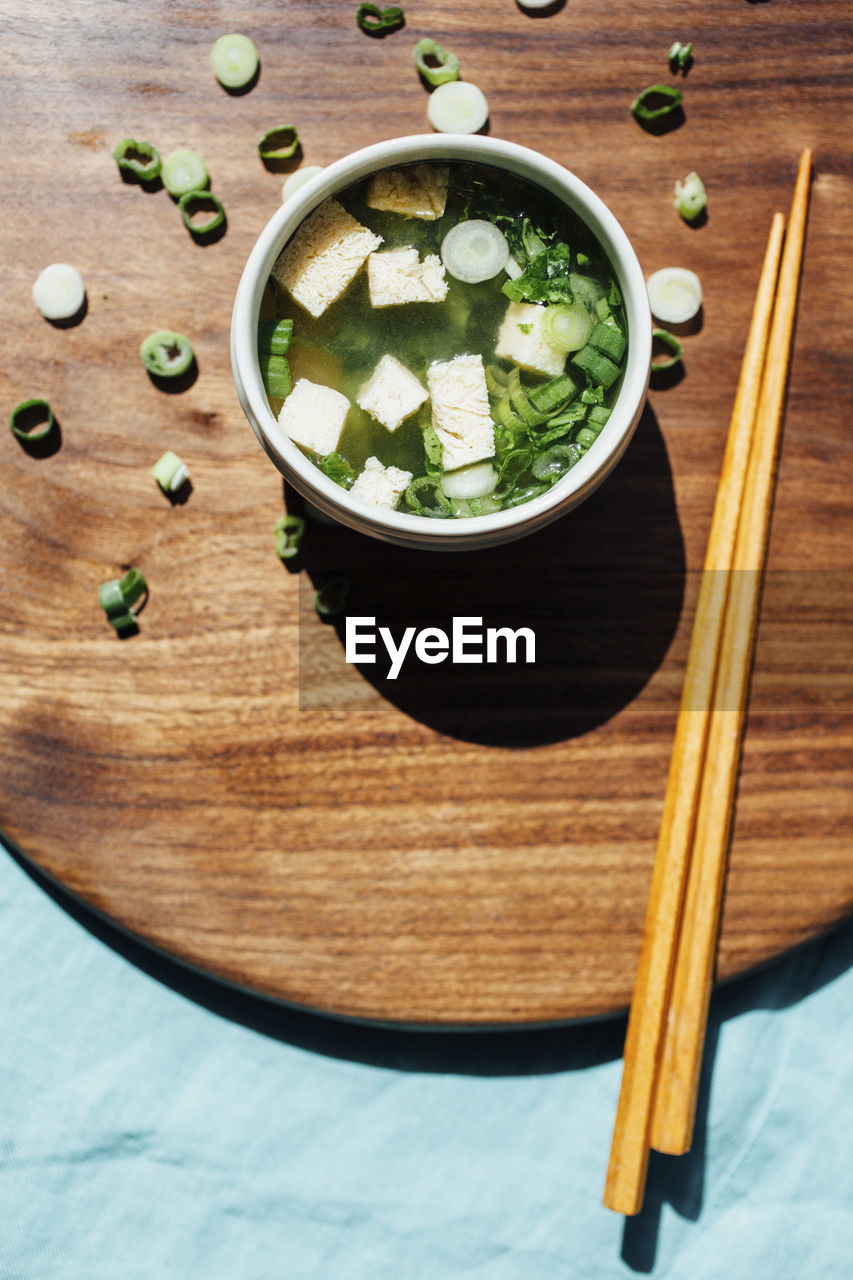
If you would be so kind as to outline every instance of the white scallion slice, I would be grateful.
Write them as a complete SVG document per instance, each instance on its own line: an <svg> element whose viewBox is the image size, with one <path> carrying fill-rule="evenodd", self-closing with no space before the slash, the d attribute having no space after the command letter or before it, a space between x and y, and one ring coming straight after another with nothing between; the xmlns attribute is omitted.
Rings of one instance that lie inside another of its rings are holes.
<svg viewBox="0 0 853 1280"><path fill-rule="evenodd" d="M451 276L464 283L479 283L493 278L505 268L509 255L508 242L500 229L488 220L473 219L456 224L445 236L440 249L441 260Z"/></svg>
<svg viewBox="0 0 853 1280"><path fill-rule="evenodd" d="M695 317L702 305L702 287L698 276L686 268L670 267L658 270L646 279L647 289L651 311L655 317L663 323L674 324L684 323Z"/></svg>
<svg viewBox="0 0 853 1280"><path fill-rule="evenodd" d="M430 95L427 113L429 123L438 132L467 134L476 132L485 125L489 114L488 103L482 91L473 84L461 81L453 81L438 86Z"/></svg>
<svg viewBox="0 0 853 1280"><path fill-rule="evenodd" d="M48 320L57 320L68 319L76 315L82 307L85 299L85 288L82 277L77 269L67 264L55 263L45 268L34 283L32 290L32 298L39 312Z"/></svg>
<svg viewBox="0 0 853 1280"><path fill-rule="evenodd" d="M190 150L179 150L168 156L162 163L161 178L169 194L176 198L191 192L201 190L207 186L209 178L205 164L201 156Z"/></svg>
<svg viewBox="0 0 853 1280"><path fill-rule="evenodd" d="M677 180L674 186L674 206L680 215L688 222L694 222L705 209L707 204L707 194L703 181L695 171L690 171L683 181Z"/></svg>
<svg viewBox="0 0 853 1280"><path fill-rule="evenodd" d="M587 342L593 330L595 323L590 311L580 303L550 305L545 307L541 323L542 335L548 344L558 351L564 353L580 350Z"/></svg>
<svg viewBox="0 0 853 1280"><path fill-rule="evenodd" d="M498 475L491 462L479 462L442 475L441 488L446 497L453 499L468 499L485 497L493 492L497 485Z"/></svg>
<svg viewBox="0 0 853 1280"><path fill-rule="evenodd" d="M504 268L507 275L510 279L515 279L523 274L523 270L515 258L510 255L508 258Z"/></svg>
<svg viewBox="0 0 853 1280"><path fill-rule="evenodd" d="M176 493L189 480L189 473L186 464L172 451L166 451L150 471L152 475L164 493Z"/></svg>
<svg viewBox="0 0 853 1280"><path fill-rule="evenodd" d="M242 88L251 82L258 69L259 60L256 46L246 35L232 33L220 37L213 45L210 56L211 67L218 81L226 88Z"/></svg>
<svg viewBox="0 0 853 1280"><path fill-rule="evenodd" d="M282 201L287 200L306 183L323 171L323 166L317 165L308 165L300 168L287 176L282 187Z"/></svg>

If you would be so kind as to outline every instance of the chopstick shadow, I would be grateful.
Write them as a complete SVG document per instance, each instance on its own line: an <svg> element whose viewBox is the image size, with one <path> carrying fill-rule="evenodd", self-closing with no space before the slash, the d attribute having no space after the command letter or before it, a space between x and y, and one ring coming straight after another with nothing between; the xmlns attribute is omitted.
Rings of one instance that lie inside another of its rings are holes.
<svg viewBox="0 0 853 1280"><path fill-rule="evenodd" d="M511 544L470 552L428 552L387 545L337 525L329 527L311 519L292 568L303 568L316 590L335 577L347 579L350 587L344 610L323 629L337 634L337 646L328 643L310 609L300 619L300 705L304 711L337 704L342 681L360 678L406 714L443 734L489 746L529 747L580 736L608 720L637 696L662 662L678 625L685 591L685 554L666 449L653 411L647 405L633 440L612 476L580 507L548 527ZM398 643L407 628L437 627L451 636L454 618L479 619L485 628L534 631L535 662L520 641L514 663L501 643L496 662L423 664L411 652L392 681L383 644L376 639L374 663L345 663L345 625L347 616L374 619L374 638L384 626ZM284 500L290 513L306 510L300 496L286 487Z"/></svg>
<svg viewBox="0 0 853 1280"><path fill-rule="evenodd" d="M643 1208L637 1216L625 1217L620 1257L627 1267L640 1274L650 1274L654 1269L664 1206L670 1205L678 1215L689 1221L699 1221L705 1198L709 1108L718 1050L726 1023L756 1009L779 1010L790 1007L834 981L853 966L853 919L846 919L824 935L804 943L787 954L715 989L711 1001L691 1151L677 1157L651 1152Z"/></svg>

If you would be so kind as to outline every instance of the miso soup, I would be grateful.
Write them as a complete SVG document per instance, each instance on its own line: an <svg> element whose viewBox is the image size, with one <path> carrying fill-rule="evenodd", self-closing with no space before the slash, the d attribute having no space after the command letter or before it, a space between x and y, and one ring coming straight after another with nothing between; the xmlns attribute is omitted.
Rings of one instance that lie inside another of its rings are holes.
<svg viewBox="0 0 853 1280"><path fill-rule="evenodd" d="M562 202L525 180L486 165L458 162L409 165L381 171L326 200L302 222L278 258L263 300L259 331L259 359L270 401L283 430L327 476L365 501L426 518L477 516L517 506L547 491L596 443L620 387L628 341L622 301L612 268L592 233Z"/></svg>

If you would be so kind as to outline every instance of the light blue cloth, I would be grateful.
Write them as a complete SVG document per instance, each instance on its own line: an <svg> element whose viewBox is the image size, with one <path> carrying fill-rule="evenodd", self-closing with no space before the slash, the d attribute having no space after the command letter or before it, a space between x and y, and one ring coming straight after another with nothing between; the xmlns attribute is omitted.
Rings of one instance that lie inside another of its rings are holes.
<svg viewBox="0 0 853 1280"><path fill-rule="evenodd" d="M0 1115L0 1277L5 1280L546 1280L626 1277L637 1271L683 1280L850 1280L853 1271L853 927L847 926L715 996L706 1077L695 1150L689 1157L653 1159L644 1214L629 1223L599 1206L621 1069L624 1020L532 1033L439 1036L353 1027L267 1005L172 966L50 894L0 849L2 1088Z"/></svg>

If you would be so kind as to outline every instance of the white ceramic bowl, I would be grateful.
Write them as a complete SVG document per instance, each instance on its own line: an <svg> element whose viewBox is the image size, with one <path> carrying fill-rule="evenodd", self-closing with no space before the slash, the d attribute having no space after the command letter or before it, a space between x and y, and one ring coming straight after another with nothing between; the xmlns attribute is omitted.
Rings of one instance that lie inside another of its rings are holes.
<svg viewBox="0 0 853 1280"><path fill-rule="evenodd" d="M250 254L238 288L232 317L231 350L233 372L239 400L260 442L280 473L312 504L331 519L380 539L412 547L455 550L490 546L519 538L545 525L579 505L611 473L627 446L641 414L648 386L651 355L651 324L645 280L635 254L617 219L588 187L564 167L525 147L486 136L437 134L399 138L374 144L333 163L299 189L271 218ZM261 298L277 256L300 223L322 201L381 168L424 160L452 160L480 162L525 178L561 199L580 216L602 245L615 272L624 300L629 342L622 385L608 422L587 454L545 494L509 510L472 518L430 519L399 511L389 511L361 501L323 474L280 429L264 392L257 352L257 335Z"/></svg>

